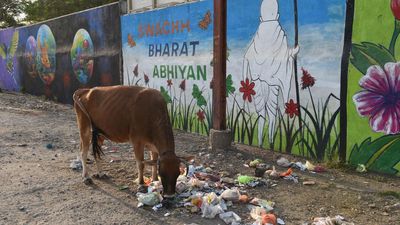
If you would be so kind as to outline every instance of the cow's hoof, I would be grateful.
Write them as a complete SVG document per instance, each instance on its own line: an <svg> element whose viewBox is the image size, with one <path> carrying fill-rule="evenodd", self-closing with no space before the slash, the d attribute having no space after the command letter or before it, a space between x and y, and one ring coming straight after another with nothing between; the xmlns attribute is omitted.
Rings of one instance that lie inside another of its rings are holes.
<svg viewBox="0 0 400 225"><path fill-rule="evenodd" d="M83 181L85 183L83 184L89 185L93 184L93 180L89 177L85 177Z"/></svg>
<svg viewBox="0 0 400 225"><path fill-rule="evenodd" d="M95 174L92 176L96 179L109 179L109 176L107 174L103 173L98 173L96 174Z"/></svg>
<svg viewBox="0 0 400 225"><path fill-rule="evenodd" d="M137 190L138 192L143 193L147 193L148 191L148 190L147 186L143 185L139 185L138 189Z"/></svg>

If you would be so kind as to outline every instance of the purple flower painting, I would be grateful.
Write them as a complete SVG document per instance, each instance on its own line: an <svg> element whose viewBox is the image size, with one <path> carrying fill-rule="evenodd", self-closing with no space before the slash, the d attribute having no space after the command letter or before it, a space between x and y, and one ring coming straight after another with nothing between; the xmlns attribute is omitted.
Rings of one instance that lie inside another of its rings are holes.
<svg viewBox="0 0 400 225"><path fill-rule="evenodd" d="M359 84L363 89L353 96L353 100L360 115L364 117L368 117L370 125L373 131L378 132L383 132L386 134L395 134L400 133L400 63L386 63L384 69L379 66L372 66L368 68L366 75L360 79Z"/></svg>

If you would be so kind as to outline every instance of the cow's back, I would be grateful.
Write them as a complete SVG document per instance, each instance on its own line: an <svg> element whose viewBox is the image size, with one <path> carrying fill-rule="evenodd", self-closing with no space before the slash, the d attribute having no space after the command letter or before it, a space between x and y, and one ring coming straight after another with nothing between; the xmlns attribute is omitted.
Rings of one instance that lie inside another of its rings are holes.
<svg viewBox="0 0 400 225"><path fill-rule="evenodd" d="M110 86L108 87L96 87L84 92L80 97L81 101L91 118L93 125L104 133L105 136L115 142L123 142L130 141L131 138L143 138L148 139L157 127L158 123L165 123L166 118L169 121L167 111L166 104L160 92L153 89L135 86L131 87L125 86Z"/></svg>

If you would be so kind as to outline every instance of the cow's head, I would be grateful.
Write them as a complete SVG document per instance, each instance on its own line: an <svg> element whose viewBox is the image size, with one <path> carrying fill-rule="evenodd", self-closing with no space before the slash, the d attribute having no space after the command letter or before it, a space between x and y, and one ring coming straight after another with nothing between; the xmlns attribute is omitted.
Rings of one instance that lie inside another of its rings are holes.
<svg viewBox="0 0 400 225"><path fill-rule="evenodd" d="M161 179L161 181L163 188L163 196L167 198L169 198L174 197L176 189L176 185L177 179L180 174L180 167L181 163L182 163L186 164L188 161L193 160L194 157L190 156L191 157L179 157L177 156L172 152L160 156L158 160L153 162L147 161L146 165L147 164L152 164L157 163L158 165L158 173Z"/></svg>

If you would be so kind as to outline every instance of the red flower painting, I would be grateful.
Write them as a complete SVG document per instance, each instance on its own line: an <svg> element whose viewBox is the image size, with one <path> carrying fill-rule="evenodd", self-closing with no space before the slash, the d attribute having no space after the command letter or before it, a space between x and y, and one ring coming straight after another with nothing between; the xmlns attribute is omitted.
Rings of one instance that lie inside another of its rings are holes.
<svg viewBox="0 0 400 225"><path fill-rule="evenodd" d="M369 117L369 123L373 131L378 132L383 132L387 134L396 134L400 133L400 63L386 63L384 68L375 65L368 68L366 75L359 80L359 85L364 89L354 95L353 98L357 110L360 115L364 117Z"/></svg>
<svg viewBox="0 0 400 225"><path fill-rule="evenodd" d="M285 103L285 113L289 115L290 118L293 118L294 116L298 116L299 114L298 104L293 101L293 99L290 99L288 103Z"/></svg>
<svg viewBox="0 0 400 225"><path fill-rule="evenodd" d="M400 0L391 0L391 9L394 16L397 20L400 20Z"/></svg>
<svg viewBox="0 0 400 225"><path fill-rule="evenodd" d="M146 86L149 82L149 78L148 75L144 74L144 79Z"/></svg>
<svg viewBox="0 0 400 225"><path fill-rule="evenodd" d="M244 101L248 100L251 104L252 100L252 95L254 95L257 93L253 90L255 86L255 83L253 82L250 83L249 79L247 77L245 81L241 81L241 86L243 87L240 87L239 91L243 93L243 99Z"/></svg>
<svg viewBox="0 0 400 225"><path fill-rule="evenodd" d="M203 122L205 118L205 112L200 110L196 113L197 115L197 117L199 121Z"/></svg>
<svg viewBox="0 0 400 225"><path fill-rule="evenodd" d="M180 83L179 88L183 91L187 90L186 89L186 80L184 80Z"/></svg>
<svg viewBox="0 0 400 225"><path fill-rule="evenodd" d="M301 89L302 88L303 90L309 87L312 87L315 83L315 78L306 70L302 68L301 68L303 75L301 78L302 85Z"/></svg>

